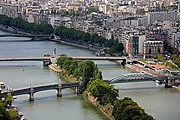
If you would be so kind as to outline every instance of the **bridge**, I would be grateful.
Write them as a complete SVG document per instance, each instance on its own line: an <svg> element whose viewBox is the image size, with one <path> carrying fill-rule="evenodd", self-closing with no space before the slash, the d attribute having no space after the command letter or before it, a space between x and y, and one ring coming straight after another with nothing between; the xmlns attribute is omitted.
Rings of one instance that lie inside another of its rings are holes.
<svg viewBox="0 0 180 120"><path fill-rule="evenodd" d="M51 58L53 57L22 57L20 58L0 58L0 61L43 61L45 66L50 64L51 62ZM123 62L125 65L126 61L126 58L124 57L97 57L91 56L93 57L86 56L88 57L84 56L85 57L79 56L72 56L71 58L75 59L84 60L122 60L122 64ZM58 56L55 57L56 59L60 57Z"/></svg>
<svg viewBox="0 0 180 120"><path fill-rule="evenodd" d="M75 57L73 56L71 57L75 59L86 60L125 60L128 58L124 57L98 57L94 56L96 57L92 56L86 56L88 57L84 56L79 56Z"/></svg>
<svg viewBox="0 0 180 120"><path fill-rule="evenodd" d="M4 97L9 93L13 96L28 94L29 96L29 101L34 101L34 94L41 91L51 90L55 90L57 91L57 95L58 97L62 97L62 92L61 92L62 90L67 88L71 88L75 87L76 88L76 92L77 94L81 94L82 92L82 91L81 87L80 82L74 82L76 83L72 83L56 84L44 85L33 87L29 87L20 89L10 90L9 91L0 93L0 98L3 98Z"/></svg>
<svg viewBox="0 0 180 120"><path fill-rule="evenodd" d="M167 79L167 77L163 76L158 76L154 77L146 74L140 73L131 73L129 74L123 74L113 78L109 80L106 80L106 82L111 84L118 83L122 83L137 82L141 82L154 81L159 80L157 81L165 82L163 81Z"/></svg>
<svg viewBox="0 0 180 120"><path fill-rule="evenodd" d="M19 58L0 58L0 61L43 61L43 65L46 66L50 64L51 64L51 58L49 57L23 57Z"/></svg>
<svg viewBox="0 0 180 120"><path fill-rule="evenodd" d="M0 35L0 37L51 37L51 35L39 35L33 34L29 35L25 34L2 34L4 35Z"/></svg>

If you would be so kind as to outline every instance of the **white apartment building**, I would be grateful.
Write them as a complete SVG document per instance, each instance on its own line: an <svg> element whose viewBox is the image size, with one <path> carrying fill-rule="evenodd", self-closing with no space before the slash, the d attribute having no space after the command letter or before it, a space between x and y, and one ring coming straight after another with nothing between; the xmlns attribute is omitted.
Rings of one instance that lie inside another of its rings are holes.
<svg viewBox="0 0 180 120"><path fill-rule="evenodd" d="M178 15L178 13L174 11L164 11L160 12L150 12L145 14L148 18L148 24L151 24L155 22L156 21L177 21Z"/></svg>
<svg viewBox="0 0 180 120"><path fill-rule="evenodd" d="M146 36L144 35L139 35L139 45L138 49L139 47L138 53L139 55L143 55L143 44L146 39Z"/></svg>

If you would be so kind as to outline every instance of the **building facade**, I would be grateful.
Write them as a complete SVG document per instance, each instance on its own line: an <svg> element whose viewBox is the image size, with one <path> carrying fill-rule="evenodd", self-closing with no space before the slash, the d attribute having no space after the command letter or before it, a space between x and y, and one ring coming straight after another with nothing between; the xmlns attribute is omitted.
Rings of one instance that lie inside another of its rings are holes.
<svg viewBox="0 0 180 120"><path fill-rule="evenodd" d="M140 36L134 35L130 37L130 54L133 56L137 56L138 55L139 47L139 37Z"/></svg>
<svg viewBox="0 0 180 120"><path fill-rule="evenodd" d="M145 42L144 43L144 47L143 45L144 49L144 59L146 59L151 58L149 59L154 58L155 53L156 54L164 54L164 46L162 41L147 41Z"/></svg>

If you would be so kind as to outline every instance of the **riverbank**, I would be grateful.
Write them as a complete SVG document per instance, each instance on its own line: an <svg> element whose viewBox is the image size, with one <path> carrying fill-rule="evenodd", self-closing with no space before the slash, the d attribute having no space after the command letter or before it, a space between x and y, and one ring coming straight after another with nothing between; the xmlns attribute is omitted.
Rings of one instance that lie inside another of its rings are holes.
<svg viewBox="0 0 180 120"><path fill-rule="evenodd" d="M128 64L124 65L127 67L128 67L128 68L133 70L139 73L143 73L147 74L151 76L155 76L154 75L147 71L141 70L143 69L138 69L138 68L132 65Z"/></svg>
<svg viewBox="0 0 180 120"><path fill-rule="evenodd" d="M63 40L59 38L60 39L51 39L48 41L60 42L62 44L69 45L82 48L87 49L94 51L99 51L100 49L95 48L88 46L80 44L70 42Z"/></svg>
<svg viewBox="0 0 180 120"><path fill-rule="evenodd" d="M115 120L112 116L112 105L109 104L105 106L100 105L98 101L97 103L97 101L94 97L89 94L90 93L85 92L84 94L86 94L86 98L87 98L89 102L99 109L107 118L111 120Z"/></svg>
<svg viewBox="0 0 180 120"><path fill-rule="evenodd" d="M82 48L91 50L96 52L97 51L101 50L97 48L95 48L92 46L85 45L76 43L72 43L72 41L70 42L67 41L69 40L63 40L59 38L57 39L47 39L50 41L58 42L62 44L69 45ZM12 28L7 26L7 27L1 25L0 28L0 30L7 32L14 33L14 34L29 35L35 35L30 33L19 31L20 30L16 30Z"/></svg>
<svg viewBox="0 0 180 120"><path fill-rule="evenodd" d="M47 67L49 67L49 69L57 73L61 73L62 72L62 68L61 70L57 65L53 64L51 64Z"/></svg>
<svg viewBox="0 0 180 120"><path fill-rule="evenodd" d="M179 91L180 91L180 86L172 86L172 88L174 88Z"/></svg>

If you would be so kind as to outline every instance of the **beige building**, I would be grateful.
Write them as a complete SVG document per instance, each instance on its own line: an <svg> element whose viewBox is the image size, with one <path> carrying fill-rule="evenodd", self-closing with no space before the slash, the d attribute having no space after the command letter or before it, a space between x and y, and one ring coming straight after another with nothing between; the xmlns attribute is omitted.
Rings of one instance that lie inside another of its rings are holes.
<svg viewBox="0 0 180 120"><path fill-rule="evenodd" d="M5 3L1 3L0 5L2 8L1 14L2 12L2 14L12 18L17 18L21 16L22 10L22 6L19 4L15 4Z"/></svg>
<svg viewBox="0 0 180 120"><path fill-rule="evenodd" d="M163 54L164 52L163 42L161 41L148 41L144 42L144 47L143 45L144 49L144 59L150 58L154 58L154 55L157 54Z"/></svg>

